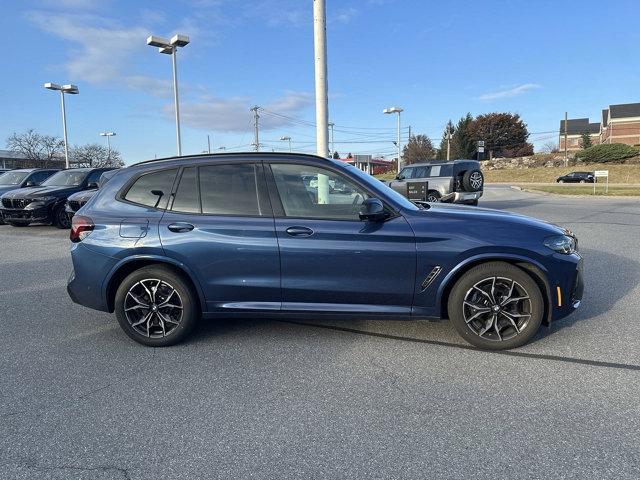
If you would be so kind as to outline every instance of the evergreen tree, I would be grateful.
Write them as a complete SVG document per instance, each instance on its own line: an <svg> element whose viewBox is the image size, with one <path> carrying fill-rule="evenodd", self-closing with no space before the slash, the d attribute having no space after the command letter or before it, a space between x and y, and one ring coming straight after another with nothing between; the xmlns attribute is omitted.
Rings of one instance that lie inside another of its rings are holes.
<svg viewBox="0 0 640 480"><path fill-rule="evenodd" d="M476 144L471 135L470 129L473 122L473 118L469 112L467 115L461 118L456 125L452 141L452 150L455 151L455 156L451 158L468 159L473 159L476 155Z"/></svg>

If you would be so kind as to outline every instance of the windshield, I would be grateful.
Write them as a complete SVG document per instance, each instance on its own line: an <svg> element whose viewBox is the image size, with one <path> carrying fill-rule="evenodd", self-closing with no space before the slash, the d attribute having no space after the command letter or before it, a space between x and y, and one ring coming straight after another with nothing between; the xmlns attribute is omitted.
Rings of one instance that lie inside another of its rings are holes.
<svg viewBox="0 0 640 480"><path fill-rule="evenodd" d="M28 176L28 172L12 172L11 171L0 175L0 185L17 185L21 184L23 180Z"/></svg>
<svg viewBox="0 0 640 480"><path fill-rule="evenodd" d="M341 162L333 161L333 163L347 169L369 185L376 185L377 187L384 188L385 195L389 197L403 208L411 210L420 210L417 206L411 202L406 198L372 176L360 170L352 165ZM379 182L379 185L375 183L373 182Z"/></svg>
<svg viewBox="0 0 640 480"><path fill-rule="evenodd" d="M87 175L88 172L84 171L79 171L69 170L67 171L62 171L55 174L40 185L45 186L77 186L81 185Z"/></svg>

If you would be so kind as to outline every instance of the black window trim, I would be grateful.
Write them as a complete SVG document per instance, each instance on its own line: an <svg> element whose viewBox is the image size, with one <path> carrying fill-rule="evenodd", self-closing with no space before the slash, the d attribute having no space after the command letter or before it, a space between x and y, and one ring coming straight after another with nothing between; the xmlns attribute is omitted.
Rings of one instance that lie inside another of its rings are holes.
<svg viewBox="0 0 640 480"><path fill-rule="evenodd" d="M385 210L389 212L389 216L383 221L387 221L400 216L399 212L394 208L384 199L369 189L367 185L330 164L322 165L318 165L318 163L301 159L294 162L286 161L275 160L264 162L265 172L267 179L267 185L269 189L269 196L273 209L274 219L299 219L297 220L355 222L362 223L364 220L324 217L315 217L287 216L285 212L275 180L275 177L271 169L271 165L275 164L296 165L305 165L328 170L339 175L345 176L353 183L357 185L372 198L377 198L383 203Z"/></svg>

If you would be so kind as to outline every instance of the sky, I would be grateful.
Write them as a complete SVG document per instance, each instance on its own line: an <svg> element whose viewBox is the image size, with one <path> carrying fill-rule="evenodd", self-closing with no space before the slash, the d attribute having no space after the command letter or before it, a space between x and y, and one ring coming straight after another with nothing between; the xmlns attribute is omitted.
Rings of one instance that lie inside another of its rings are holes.
<svg viewBox="0 0 640 480"><path fill-rule="evenodd" d="M66 97L69 144L104 142L99 132L115 131L112 143L128 164L151 158L175 155L176 147L170 57L145 44L148 34L168 37L177 33L189 35L191 43L177 52L183 155L207 151L207 134L213 151L249 151L254 138L250 107L260 105L260 141L262 150L289 150L281 136L290 136L293 150L315 153L315 129L312 0L155 0L0 0L3 13L0 24L5 40L0 79L0 148L11 133L34 129L41 133L62 136L59 94L42 88L45 82L78 84L80 95ZM640 5L637 0L592 1L588 0L475 0L471 1L327 0L329 116L334 125L335 149L340 153L393 155L396 117L382 114L384 107L402 106L403 143L410 127L413 134L427 134L437 146L447 121L466 115L505 111L521 114L538 149L554 139L565 110L571 118L589 117L596 123L608 104L640 102L640 31L637 27Z"/></svg>

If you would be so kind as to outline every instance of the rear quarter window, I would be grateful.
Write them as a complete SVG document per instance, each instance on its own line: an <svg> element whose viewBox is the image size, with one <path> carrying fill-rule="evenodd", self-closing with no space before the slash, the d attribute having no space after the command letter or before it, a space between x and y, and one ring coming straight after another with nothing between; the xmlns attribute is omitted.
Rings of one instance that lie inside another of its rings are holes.
<svg viewBox="0 0 640 480"><path fill-rule="evenodd" d="M124 195L123 199L129 202L154 208L165 209L169 199L177 172L177 169L170 169L144 174L137 178Z"/></svg>

